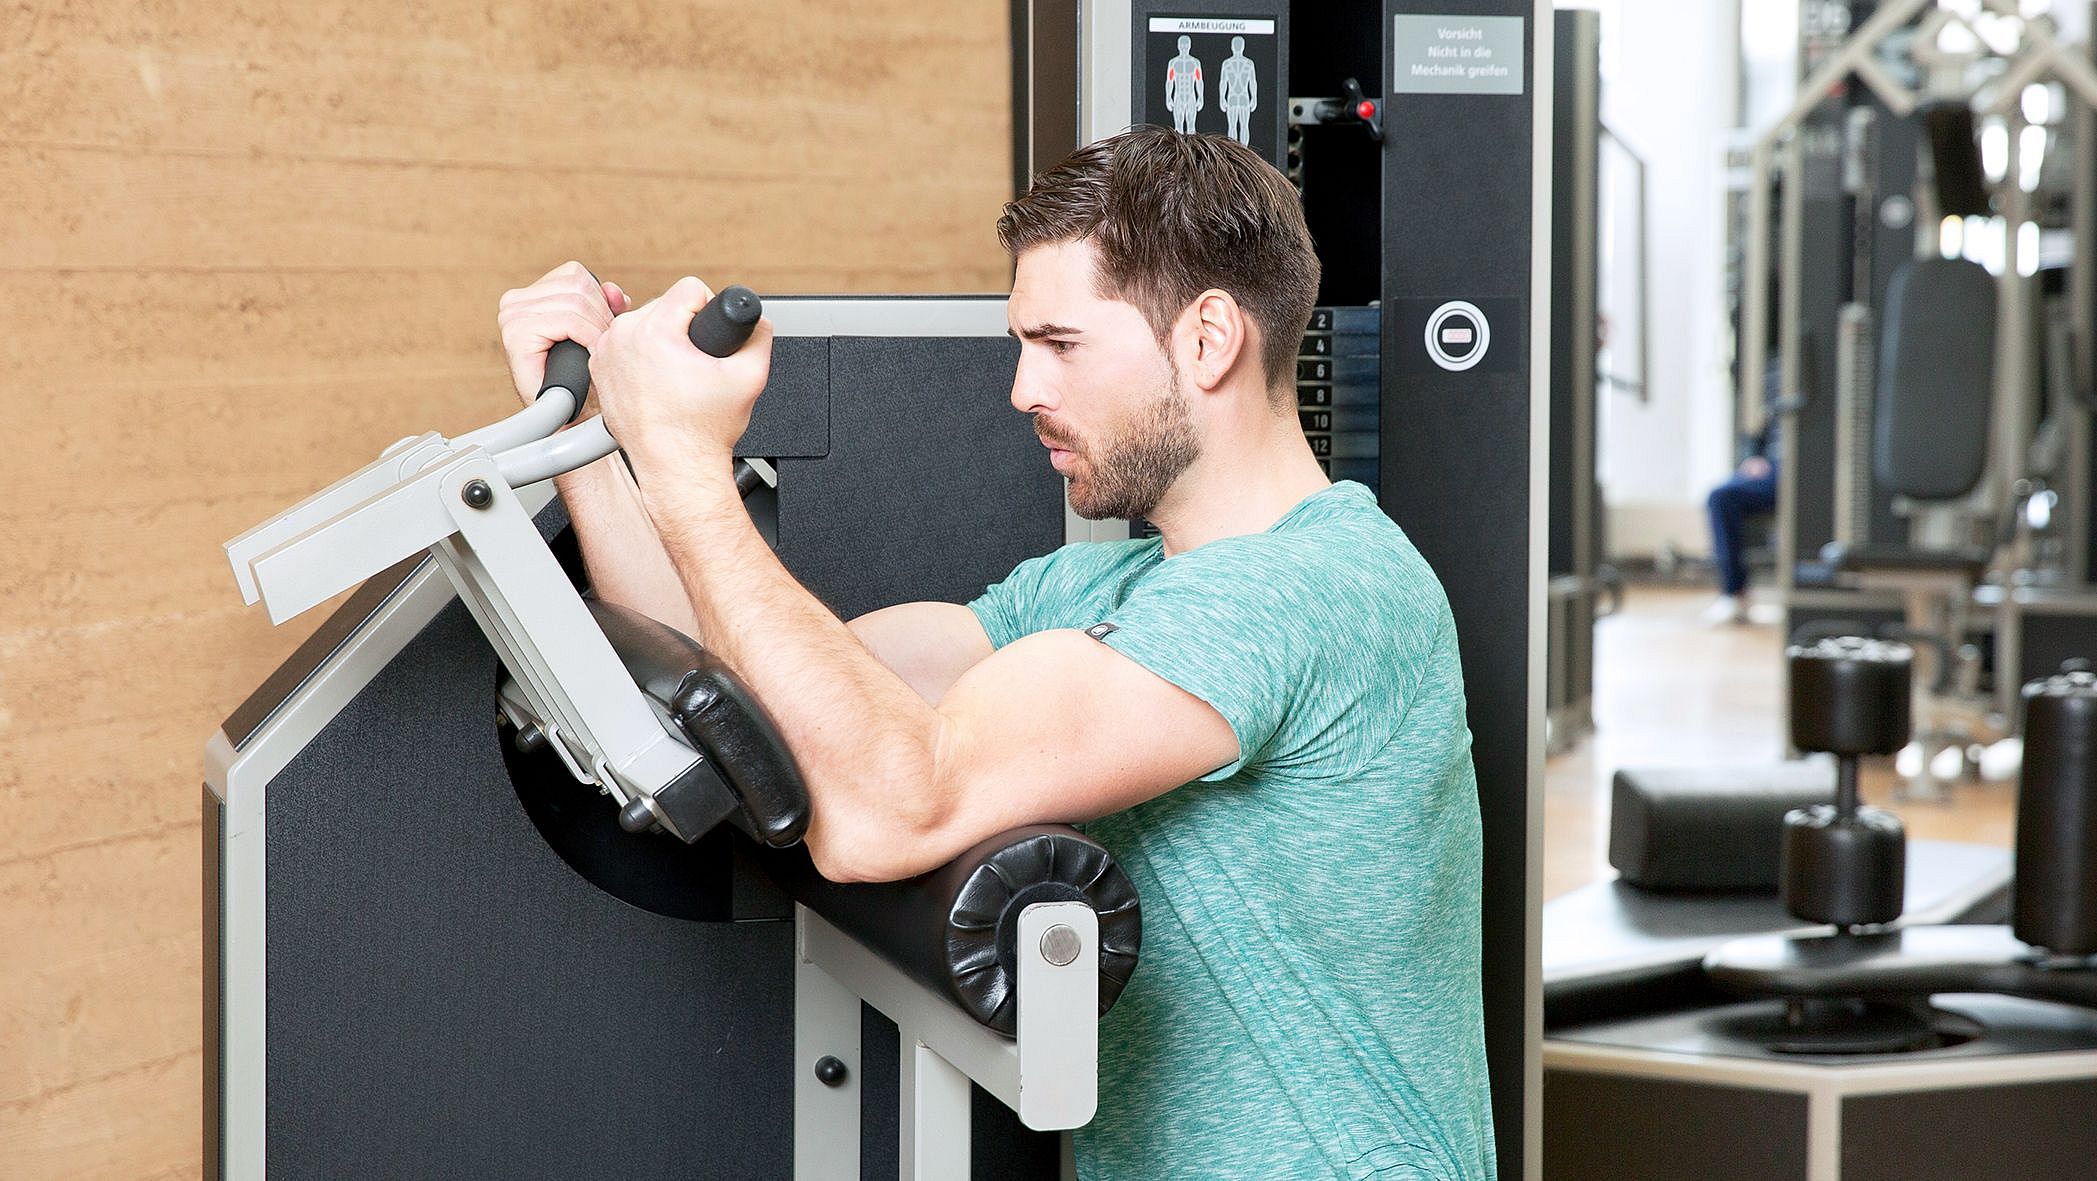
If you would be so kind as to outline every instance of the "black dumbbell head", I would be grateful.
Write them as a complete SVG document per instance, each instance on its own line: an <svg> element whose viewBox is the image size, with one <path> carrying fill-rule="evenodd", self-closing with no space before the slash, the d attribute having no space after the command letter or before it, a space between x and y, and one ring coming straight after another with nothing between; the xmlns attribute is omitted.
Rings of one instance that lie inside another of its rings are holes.
<svg viewBox="0 0 2097 1181"><path fill-rule="evenodd" d="M1787 649L1790 690L1790 728L1793 745L1802 751L1856 756L1892 754L1907 744L1911 731L1911 683L1913 650L1903 643L1850 636L1829 638Z"/></svg>
<svg viewBox="0 0 2097 1181"><path fill-rule="evenodd" d="M2012 928L2018 939L2061 955L2097 955L2097 676L2088 671L2070 671L2024 685L2025 737L2017 810Z"/></svg>
<svg viewBox="0 0 2097 1181"><path fill-rule="evenodd" d="M1871 807L1860 808L1854 816L1842 817L1834 806L1820 805L1786 814L1782 858L1782 897L1788 912L1806 922L1853 926L1893 922L1902 912L1905 884L1905 835L1900 820L1891 813Z"/></svg>

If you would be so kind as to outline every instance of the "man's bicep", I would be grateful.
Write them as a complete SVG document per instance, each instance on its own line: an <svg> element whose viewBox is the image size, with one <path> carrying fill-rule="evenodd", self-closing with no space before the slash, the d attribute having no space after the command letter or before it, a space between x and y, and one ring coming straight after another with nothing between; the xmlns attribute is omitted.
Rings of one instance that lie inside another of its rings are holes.
<svg viewBox="0 0 2097 1181"><path fill-rule="evenodd" d="M1239 742L1229 723L1212 706L1078 630L1059 630L1035 634L1002 648L960 677L939 709L945 725L938 773L957 787L954 839L969 842L1027 823L1085 821L1142 803L1235 760Z"/></svg>
<svg viewBox="0 0 2097 1181"><path fill-rule="evenodd" d="M872 612L852 620L847 626L871 653L929 703L937 705L960 676L993 652L992 644L981 622L969 608L949 603L921 602L903 604Z"/></svg>

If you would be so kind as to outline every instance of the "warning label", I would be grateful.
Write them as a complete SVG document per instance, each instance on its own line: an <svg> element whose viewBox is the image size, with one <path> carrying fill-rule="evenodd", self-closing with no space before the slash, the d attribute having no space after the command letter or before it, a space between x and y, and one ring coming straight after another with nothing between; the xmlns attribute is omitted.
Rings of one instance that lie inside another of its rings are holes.
<svg viewBox="0 0 2097 1181"><path fill-rule="evenodd" d="M1520 17L1443 16L1407 14L1395 16L1393 49L1394 73L1392 88L1395 93L1514 94L1524 93L1524 19Z"/></svg>

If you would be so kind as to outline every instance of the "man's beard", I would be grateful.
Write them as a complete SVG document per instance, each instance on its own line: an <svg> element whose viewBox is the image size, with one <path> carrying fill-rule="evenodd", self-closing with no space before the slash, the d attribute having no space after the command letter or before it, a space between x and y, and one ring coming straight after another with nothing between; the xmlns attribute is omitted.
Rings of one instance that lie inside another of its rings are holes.
<svg viewBox="0 0 2097 1181"><path fill-rule="evenodd" d="M1071 478L1069 485L1071 507L1087 520L1128 519L1150 515L1181 474L1200 456L1200 445L1174 372L1165 388L1135 416L1135 421L1118 438L1111 440L1097 457L1081 453L1077 457L1087 470L1084 479ZM1069 441L1045 433L1050 442L1063 443Z"/></svg>

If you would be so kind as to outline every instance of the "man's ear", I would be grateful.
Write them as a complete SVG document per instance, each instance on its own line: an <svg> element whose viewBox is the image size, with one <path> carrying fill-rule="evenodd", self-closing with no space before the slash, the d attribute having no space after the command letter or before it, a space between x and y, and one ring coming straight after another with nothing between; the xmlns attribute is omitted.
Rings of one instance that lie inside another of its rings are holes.
<svg viewBox="0 0 2097 1181"><path fill-rule="evenodd" d="M1251 358L1253 351L1250 336L1253 330L1250 319L1232 295L1219 289L1210 289L1195 298L1182 317L1187 345L1185 356L1187 366L1194 383L1204 391L1213 390L1223 382L1242 357Z"/></svg>

